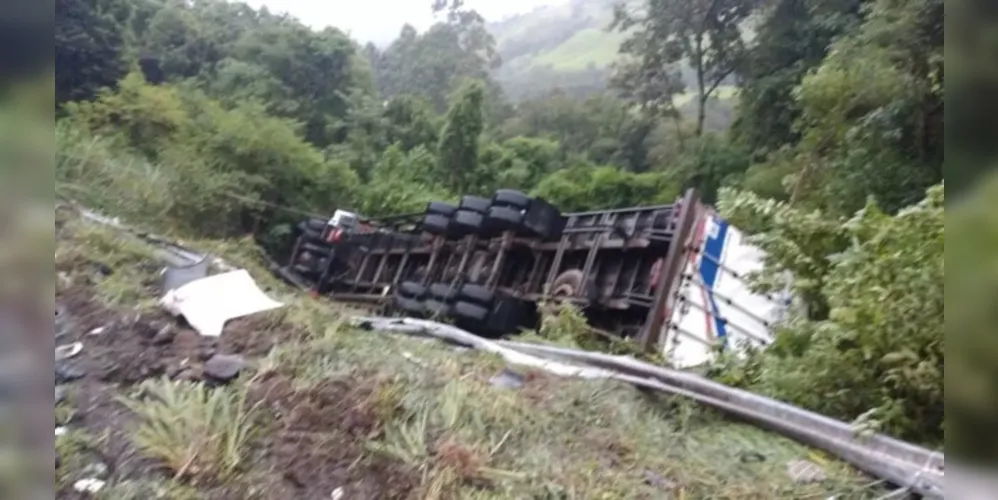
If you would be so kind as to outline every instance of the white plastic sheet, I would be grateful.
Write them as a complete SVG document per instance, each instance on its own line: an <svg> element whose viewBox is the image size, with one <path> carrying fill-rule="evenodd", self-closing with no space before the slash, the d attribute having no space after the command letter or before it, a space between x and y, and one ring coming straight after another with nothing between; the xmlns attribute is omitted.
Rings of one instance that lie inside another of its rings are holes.
<svg viewBox="0 0 998 500"><path fill-rule="evenodd" d="M210 276L190 282L176 289L168 291L161 300L161 304L174 315L181 315L202 335L216 337L221 335L225 323L229 320L281 307L285 305L271 299L260 289L247 271L243 269Z"/></svg>

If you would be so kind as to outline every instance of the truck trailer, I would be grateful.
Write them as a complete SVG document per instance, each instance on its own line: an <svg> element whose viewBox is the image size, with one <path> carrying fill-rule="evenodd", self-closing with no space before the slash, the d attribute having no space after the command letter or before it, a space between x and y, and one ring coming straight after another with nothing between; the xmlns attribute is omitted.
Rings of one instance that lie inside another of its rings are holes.
<svg viewBox="0 0 998 500"><path fill-rule="evenodd" d="M329 219L309 219L298 223L294 245L285 271L310 287L313 293L343 302L363 303L409 316L447 319L478 336L499 337L537 326L541 305L568 301L579 307L592 327L608 335L636 340L645 351L661 351L675 367L693 367L709 362L719 349L763 348L773 341L773 327L783 318L790 303L787 294L754 293L745 280L763 266L763 253L745 241L745 235L722 219L690 189L673 204L563 213L546 200L502 188L490 198L463 196L457 204L430 202L424 211L371 220L340 209Z"/></svg>

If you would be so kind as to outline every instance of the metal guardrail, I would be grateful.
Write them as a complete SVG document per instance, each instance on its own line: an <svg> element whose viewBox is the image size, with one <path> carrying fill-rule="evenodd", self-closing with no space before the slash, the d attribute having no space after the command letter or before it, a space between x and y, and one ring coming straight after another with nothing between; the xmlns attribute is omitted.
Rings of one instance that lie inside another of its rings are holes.
<svg viewBox="0 0 998 500"><path fill-rule="evenodd" d="M544 368L544 363L558 363L558 374L572 375L571 365L575 365L575 375L590 378L609 378L671 394L687 397L803 443L826 451L870 474L928 498L944 498L944 454L879 434L868 437L858 437L849 424L769 398L724 385L687 372L667 369L625 357L547 346L504 341L492 342L449 325L424 320L375 317L355 318L355 323L363 324L373 329L426 335L503 355L511 362L523 361L522 355L529 356L530 364Z"/></svg>

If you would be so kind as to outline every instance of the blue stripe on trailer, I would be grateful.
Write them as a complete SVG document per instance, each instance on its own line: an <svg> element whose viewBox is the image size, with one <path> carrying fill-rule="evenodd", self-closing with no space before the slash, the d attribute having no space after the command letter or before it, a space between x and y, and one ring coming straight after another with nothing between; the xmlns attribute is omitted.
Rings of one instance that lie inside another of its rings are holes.
<svg viewBox="0 0 998 500"><path fill-rule="evenodd" d="M703 256L708 258L701 258L700 271L704 286L707 292L718 337L721 341L722 345L726 345L727 338L725 325L720 315L720 311L714 296L714 287L720 272L719 264L725 243L728 230L728 223L716 216L710 216L714 223L708 226L708 233L705 237ZM709 231L712 226L717 231Z"/></svg>

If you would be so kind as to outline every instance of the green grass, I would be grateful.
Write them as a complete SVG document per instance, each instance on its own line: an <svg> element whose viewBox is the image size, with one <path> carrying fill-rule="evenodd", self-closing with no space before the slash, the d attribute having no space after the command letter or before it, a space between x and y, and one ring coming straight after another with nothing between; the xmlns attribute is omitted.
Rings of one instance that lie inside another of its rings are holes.
<svg viewBox="0 0 998 500"><path fill-rule="evenodd" d="M530 59L527 67L539 67L548 66L557 71L564 71L568 72L585 70L591 65L596 68L606 68L616 60L620 44L625 40L625 35L617 32L609 32L604 29L594 28L586 28L575 33L572 37L553 48L542 52Z"/></svg>
<svg viewBox="0 0 998 500"><path fill-rule="evenodd" d="M142 396L123 397L119 400L139 417L139 424L131 436L136 448L147 456L160 460L179 478L189 476L194 478L227 479L243 465L243 459L248 454L247 447L253 431L256 407L246 407L247 383L240 388L208 388L199 383L164 380L145 381L138 389Z"/></svg>

